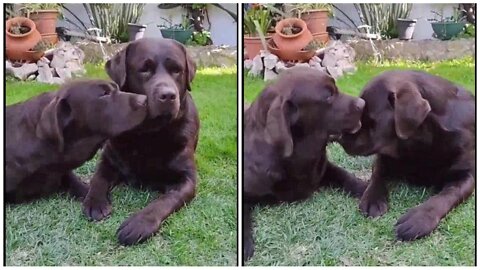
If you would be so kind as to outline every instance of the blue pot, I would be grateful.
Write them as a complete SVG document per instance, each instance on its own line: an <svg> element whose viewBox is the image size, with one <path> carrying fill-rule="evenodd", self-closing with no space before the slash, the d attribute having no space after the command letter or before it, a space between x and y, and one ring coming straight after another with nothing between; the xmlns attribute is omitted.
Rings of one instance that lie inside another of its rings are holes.
<svg viewBox="0 0 480 270"><path fill-rule="evenodd" d="M431 23L433 31L436 35L437 38L443 40L448 40L457 35L462 31L465 24L464 22L433 22Z"/></svg>

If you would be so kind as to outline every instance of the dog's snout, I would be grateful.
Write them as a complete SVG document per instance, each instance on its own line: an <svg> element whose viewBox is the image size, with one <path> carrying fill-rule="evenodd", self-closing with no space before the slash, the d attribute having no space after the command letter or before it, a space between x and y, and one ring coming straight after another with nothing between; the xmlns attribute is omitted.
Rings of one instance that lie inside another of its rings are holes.
<svg viewBox="0 0 480 270"><path fill-rule="evenodd" d="M165 102L174 101L177 97L176 91L173 88L169 87L163 87L159 89L156 94L156 99L162 102Z"/></svg>
<svg viewBox="0 0 480 270"><path fill-rule="evenodd" d="M365 106L365 101L363 99L359 98L355 100L354 104L354 108L355 110L360 112L361 110L362 112Z"/></svg>

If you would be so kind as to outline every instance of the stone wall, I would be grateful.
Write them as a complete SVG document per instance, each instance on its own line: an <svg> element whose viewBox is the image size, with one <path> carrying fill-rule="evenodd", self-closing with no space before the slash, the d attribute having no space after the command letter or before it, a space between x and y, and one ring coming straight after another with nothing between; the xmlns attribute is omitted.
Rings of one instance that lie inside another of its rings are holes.
<svg viewBox="0 0 480 270"><path fill-rule="evenodd" d="M374 41L375 45L382 55L383 59L387 59L392 60L396 59L415 60L436 61L461 58L468 56L475 57L475 39L471 38L467 39L460 39L444 41L438 40L421 40L401 41L397 39L387 40L382 40ZM373 57L373 50L369 40L350 40L346 42L351 45L355 50L356 54L356 60L366 60Z"/></svg>
<svg viewBox="0 0 480 270"><path fill-rule="evenodd" d="M237 63L237 47L233 46L194 46L190 47L187 47L187 49L197 64L197 67L224 67L235 66ZM101 63L105 60L100 46L98 43L90 42L79 42L75 44L80 47L84 51L85 55L84 63ZM128 43L123 43L119 44L104 44L103 46L108 59L116 53L125 47Z"/></svg>

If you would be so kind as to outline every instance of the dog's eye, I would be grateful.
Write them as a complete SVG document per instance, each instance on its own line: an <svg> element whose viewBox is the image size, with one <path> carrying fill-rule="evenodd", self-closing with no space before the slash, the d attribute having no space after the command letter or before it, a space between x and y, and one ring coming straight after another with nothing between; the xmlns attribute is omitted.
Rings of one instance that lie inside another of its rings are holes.
<svg viewBox="0 0 480 270"><path fill-rule="evenodd" d="M180 66L176 65L172 65L170 68L170 71L175 74L178 74L182 72L182 68Z"/></svg>
<svg viewBox="0 0 480 270"><path fill-rule="evenodd" d="M139 70L139 72L147 73L148 72L153 72L155 68L155 64L150 60L146 60L142 66Z"/></svg>

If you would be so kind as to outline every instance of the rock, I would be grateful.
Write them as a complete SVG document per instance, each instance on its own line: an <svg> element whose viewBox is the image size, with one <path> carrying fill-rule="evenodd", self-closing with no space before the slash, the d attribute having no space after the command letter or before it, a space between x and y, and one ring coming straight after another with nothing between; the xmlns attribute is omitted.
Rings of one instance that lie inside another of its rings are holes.
<svg viewBox="0 0 480 270"><path fill-rule="evenodd" d="M326 69L329 74L336 80L337 79L343 75L343 73L342 69L341 69L337 67L327 66Z"/></svg>
<svg viewBox="0 0 480 270"><path fill-rule="evenodd" d="M258 55L254 57L252 67L249 72L248 74L253 76L257 76L261 75L261 74L263 70L263 64L262 59L260 55Z"/></svg>
<svg viewBox="0 0 480 270"><path fill-rule="evenodd" d="M326 69L320 65L321 64L317 62L312 65L310 66L315 69L324 71Z"/></svg>
<svg viewBox="0 0 480 270"><path fill-rule="evenodd" d="M354 65L347 60L346 59L342 59L337 62L337 67L341 69L343 72L348 73L352 73L356 72L356 68L355 65Z"/></svg>
<svg viewBox="0 0 480 270"><path fill-rule="evenodd" d="M337 59L336 58L334 53L329 50L327 51L326 51L323 59L321 65L324 67L332 67L336 66Z"/></svg>
<svg viewBox="0 0 480 270"><path fill-rule="evenodd" d="M311 66L307 63L298 63L294 66L297 67L309 67Z"/></svg>
<svg viewBox="0 0 480 270"><path fill-rule="evenodd" d="M66 52L62 49L58 49L53 52L53 56L50 66L54 68L64 68L66 65L66 58L65 54Z"/></svg>
<svg viewBox="0 0 480 270"><path fill-rule="evenodd" d="M264 76L264 81L274 80L278 75L277 73L270 69L265 69Z"/></svg>
<svg viewBox="0 0 480 270"><path fill-rule="evenodd" d="M29 76L28 76L26 80L29 81L35 80L37 76L38 75L32 74Z"/></svg>
<svg viewBox="0 0 480 270"><path fill-rule="evenodd" d="M57 77L53 77L52 80L52 82L50 83L55 84L62 84L66 81L64 79Z"/></svg>
<svg viewBox="0 0 480 270"><path fill-rule="evenodd" d="M244 62L244 68L249 69L251 69L253 64L253 61L249 59L246 59Z"/></svg>
<svg viewBox="0 0 480 270"><path fill-rule="evenodd" d="M271 54L270 51L266 50L260 50L259 54L262 58L267 56Z"/></svg>
<svg viewBox="0 0 480 270"><path fill-rule="evenodd" d="M48 58L44 57L43 57L37 61L37 66L41 67L44 66L48 66L50 62L50 60Z"/></svg>
<svg viewBox="0 0 480 270"><path fill-rule="evenodd" d="M38 66L34 63L26 63L18 67L16 67L12 65L6 67L6 73L11 75L21 80L25 80L31 75L37 72L38 70Z"/></svg>
<svg viewBox="0 0 480 270"><path fill-rule="evenodd" d="M70 69L68 68L55 68L55 72L58 77L64 80L69 79L72 77L72 73Z"/></svg>
<svg viewBox="0 0 480 270"><path fill-rule="evenodd" d="M7 60L6 59L5 69L7 70L13 67L11 62Z"/></svg>
<svg viewBox="0 0 480 270"><path fill-rule="evenodd" d="M285 65L286 64L282 61L278 61L275 66L275 69L277 73L280 73L288 69Z"/></svg>
<svg viewBox="0 0 480 270"><path fill-rule="evenodd" d="M86 75L86 69L85 71L84 66L76 61L67 61L65 64L65 68L68 68L74 77L79 77L84 75L85 73Z"/></svg>
<svg viewBox="0 0 480 270"><path fill-rule="evenodd" d="M275 66L278 61L278 56L277 56L273 54L269 54L264 57L264 65L266 69L271 69L275 68Z"/></svg>
<svg viewBox="0 0 480 270"><path fill-rule="evenodd" d="M52 72L51 72L49 67L47 66L41 66L43 67L39 67L38 72L39 73L36 79L39 82L52 84L53 82L53 77Z"/></svg>

